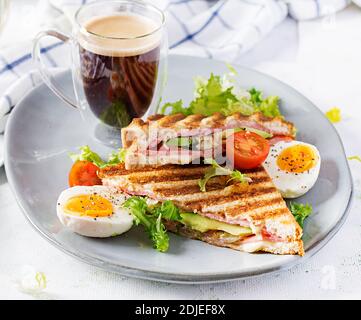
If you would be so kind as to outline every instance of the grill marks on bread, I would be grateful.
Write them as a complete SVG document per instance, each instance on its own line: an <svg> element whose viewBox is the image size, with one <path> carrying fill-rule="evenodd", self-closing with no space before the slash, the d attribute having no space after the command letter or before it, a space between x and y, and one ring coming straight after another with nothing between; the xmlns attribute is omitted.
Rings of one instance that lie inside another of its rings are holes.
<svg viewBox="0 0 361 320"><path fill-rule="evenodd" d="M171 200L184 212L195 212L206 217L231 224L251 226L255 228L265 228L278 237L283 237L281 242L266 240L262 242L260 247L245 247L242 241L242 237L233 237L229 243L229 235L224 238L225 233L213 230L203 233L196 231L181 224L165 221L167 229L191 238L198 239L219 246L224 246L243 251L247 250L272 252L278 254L303 254L302 230L293 217L281 195L275 187L272 181L263 167L243 171L253 180L247 185L233 180L228 182L230 176L218 176L210 179L206 186L207 192L201 192L198 183L199 179L203 177L205 172L210 167L205 165L169 165L158 167L146 167L129 170L127 171L123 164L102 169L98 174L102 180L104 185L111 185L131 194L145 195L159 201Z"/></svg>
<svg viewBox="0 0 361 320"><path fill-rule="evenodd" d="M224 127L235 121L244 121L255 122L261 125L265 125L266 127L273 126L277 126L287 127L289 130L289 136L293 135L294 124L285 120L281 117L276 117L272 118L264 116L261 112L257 112L249 116L245 116L238 112L236 112L229 116L225 116L218 112L217 112L212 115L207 117L200 114L195 114L187 116L180 113L169 115L156 114L149 117L145 121L138 118L134 119L128 127L122 130L133 127L140 127L145 128L150 125L155 127L162 128L187 129L210 128L219 128Z"/></svg>
<svg viewBox="0 0 361 320"><path fill-rule="evenodd" d="M156 114L151 116L145 121L138 118L134 119L127 127L122 129L122 143L125 148L130 148L133 144L137 145L139 140L143 140L148 138L149 129L151 128L159 130L173 130L177 132L181 130L194 130L215 129L235 128L241 126L245 126L256 127L277 135L294 136L295 128L293 124L285 120L281 117L276 117L272 118L264 116L261 112L257 112L249 116L245 116L238 112L236 112L229 116L225 116L218 112L208 117L198 114L186 116L180 113L171 115L166 115Z"/></svg>
<svg viewBox="0 0 361 320"><path fill-rule="evenodd" d="M253 180L248 185L240 183L234 180L228 182L230 176L218 176L210 179L206 186L206 192L201 192L198 183L199 179L203 177L205 172L209 166L201 165L187 165L183 166L169 165L156 168L147 167L133 170L125 170L123 164L118 166L105 168L99 172L99 176L107 183L113 179L117 179L117 185L125 191L131 186L138 190L146 189L150 197L163 201L166 200L172 200L181 208L190 212L209 213L217 215L225 215L232 219L237 217L246 216L256 220L263 219L267 216L272 216L281 214L290 213L282 197L275 187L271 179L263 167L244 171Z"/></svg>

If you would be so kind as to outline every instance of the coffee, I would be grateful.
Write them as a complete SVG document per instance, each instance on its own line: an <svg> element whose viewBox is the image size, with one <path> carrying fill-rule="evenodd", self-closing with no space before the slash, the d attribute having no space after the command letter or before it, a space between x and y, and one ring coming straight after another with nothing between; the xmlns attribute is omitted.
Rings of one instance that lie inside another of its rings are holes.
<svg viewBox="0 0 361 320"><path fill-rule="evenodd" d="M86 23L83 27L87 30L88 36L79 36L80 68L85 96L92 111L100 120L109 125L120 128L130 123L132 118L143 116L148 109L152 101L157 81L157 75L160 53L160 36L157 32L158 25L148 18L134 14L119 14L108 16L96 17Z"/></svg>

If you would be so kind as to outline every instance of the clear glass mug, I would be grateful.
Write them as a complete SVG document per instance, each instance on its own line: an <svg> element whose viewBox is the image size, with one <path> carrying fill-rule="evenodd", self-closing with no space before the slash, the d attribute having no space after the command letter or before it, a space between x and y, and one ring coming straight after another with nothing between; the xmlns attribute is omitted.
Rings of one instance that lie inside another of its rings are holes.
<svg viewBox="0 0 361 320"><path fill-rule="evenodd" d="M129 124L134 117L146 117L157 110L161 99L161 94L166 80L168 45L163 11L144 1L132 0L93 2L83 6L76 12L72 35L67 35L54 30L41 31L34 40L33 58L37 65L43 80L55 94L72 107L79 109L93 136L102 143L116 147L120 146L120 129ZM40 44L41 38L52 36L70 44L71 48L73 88L75 93L76 101L64 93L57 83L54 76L42 62ZM130 17L134 32L138 28L137 23L149 23L152 27L149 32L140 34L130 32L131 36L105 36L93 30L89 25L96 23L102 27L104 20L118 15Z"/></svg>

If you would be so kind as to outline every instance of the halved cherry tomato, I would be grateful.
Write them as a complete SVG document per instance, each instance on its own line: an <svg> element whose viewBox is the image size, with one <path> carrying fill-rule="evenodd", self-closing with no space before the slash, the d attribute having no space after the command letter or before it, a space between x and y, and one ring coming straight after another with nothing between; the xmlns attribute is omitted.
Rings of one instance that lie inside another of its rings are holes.
<svg viewBox="0 0 361 320"><path fill-rule="evenodd" d="M269 144L272 146L281 141L290 142L288 141L293 141L294 139L292 137L288 136L280 135L276 135L269 139Z"/></svg>
<svg viewBox="0 0 361 320"><path fill-rule="evenodd" d="M234 143L227 143L226 148L227 156L229 160L234 162L234 166L239 169L251 169L259 166L266 158L269 152L270 147L268 142L266 139L255 133L246 131L239 131L233 135Z"/></svg>
<svg viewBox="0 0 361 320"><path fill-rule="evenodd" d="M97 176L97 172L99 168L91 162L87 161L76 161L73 165L69 173L69 185L70 187L77 186L85 186L100 185L102 184L101 179Z"/></svg>

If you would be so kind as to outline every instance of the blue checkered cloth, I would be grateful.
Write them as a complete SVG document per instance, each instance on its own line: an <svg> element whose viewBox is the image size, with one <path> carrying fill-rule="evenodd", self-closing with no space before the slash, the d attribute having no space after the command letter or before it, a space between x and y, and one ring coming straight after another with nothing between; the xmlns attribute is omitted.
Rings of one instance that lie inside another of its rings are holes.
<svg viewBox="0 0 361 320"><path fill-rule="evenodd" d="M234 62L245 52L250 49L264 37L288 15L298 20L309 19L332 14L344 8L350 4L352 0L153 0L152 2L166 12L170 51L174 53L200 56ZM32 44L28 42L16 47L0 51L0 107L0 134L4 129L6 120L12 109L23 96L32 88L41 82L39 75L35 70L30 55ZM42 48L44 58L50 67L58 67L69 54L67 45L57 42L50 42ZM53 21L64 21L64 16L71 16L68 12L72 12L81 5L92 1L88 0L48 0L58 16ZM361 0L354 0L355 3L361 5Z"/></svg>

